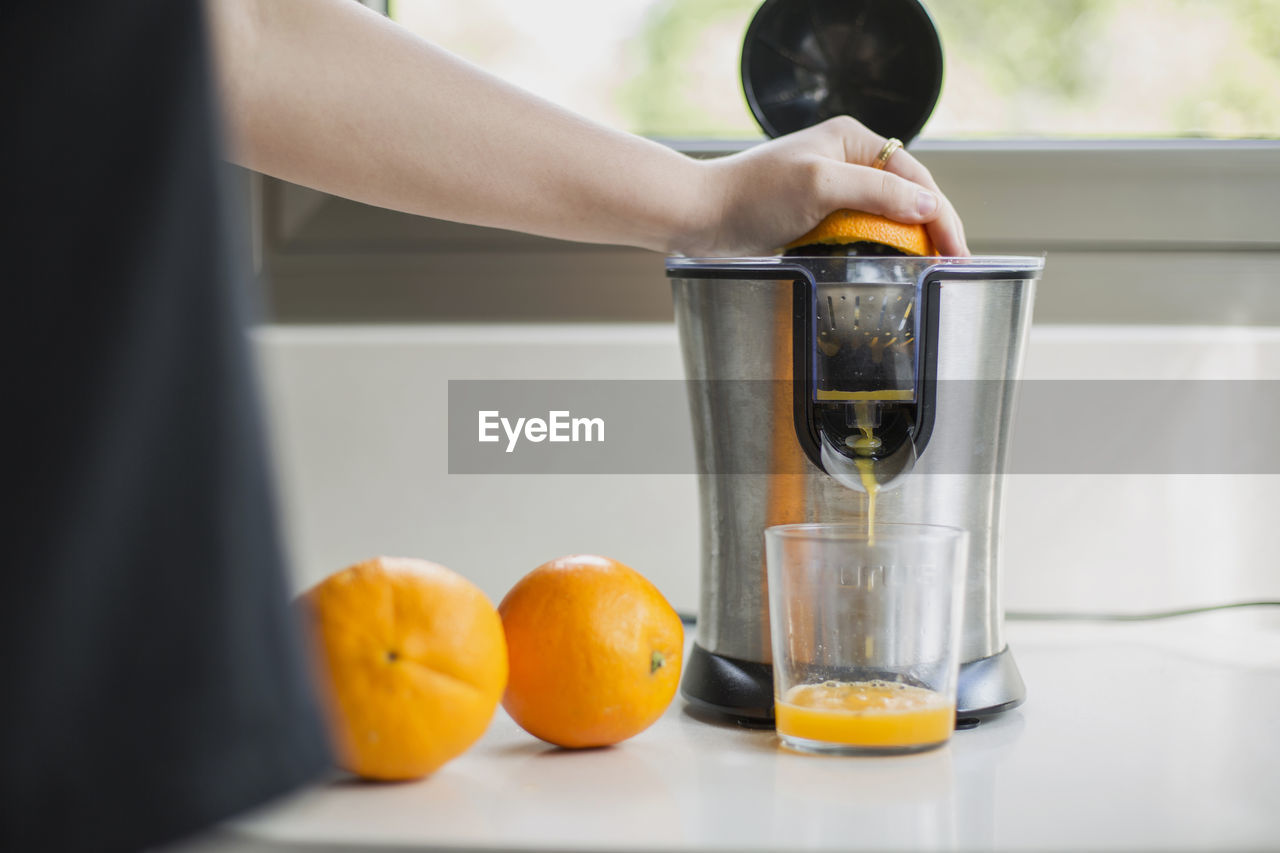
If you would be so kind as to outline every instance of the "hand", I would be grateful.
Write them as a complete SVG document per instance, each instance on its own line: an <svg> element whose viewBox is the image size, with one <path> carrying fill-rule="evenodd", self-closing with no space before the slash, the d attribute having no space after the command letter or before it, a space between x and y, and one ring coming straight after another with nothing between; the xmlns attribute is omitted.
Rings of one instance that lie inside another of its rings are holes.
<svg viewBox="0 0 1280 853"><path fill-rule="evenodd" d="M702 162L709 204L677 249L688 256L724 256L768 254L804 234L835 209L849 208L879 214L903 223L924 223L940 255L969 255L960 218L924 166L904 149L894 153L883 171L869 167L886 140L850 117L841 116L728 157Z"/></svg>

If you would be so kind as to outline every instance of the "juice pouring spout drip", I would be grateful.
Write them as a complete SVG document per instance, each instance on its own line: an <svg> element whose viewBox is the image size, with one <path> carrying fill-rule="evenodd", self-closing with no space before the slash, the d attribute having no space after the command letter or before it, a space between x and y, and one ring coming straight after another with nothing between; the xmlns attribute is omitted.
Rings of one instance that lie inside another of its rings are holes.
<svg viewBox="0 0 1280 853"><path fill-rule="evenodd" d="M881 440L874 435L871 405L868 401L858 401L853 404L855 415L855 420L862 435L851 443L851 449L857 454L854 461L867 497L867 524L869 544L874 544L876 498L879 487L876 477L874 462L871 456L881 447Z"/></svg>
<svg viewBox="0 0 1280 853"><path fill-rule="evenodd" d="M911 470L915 461L914 445L908 440L886 459L880 455L884 440L878 429L878 407L906 403L911 397L911 392L892 389L865 391L842 398L843 405L848 405L850 433L842 439L820 430L822 460L826 471L844 487L865 493L868 540L874 544L877 501L880 492L897 480L900 475Z"/></svg>

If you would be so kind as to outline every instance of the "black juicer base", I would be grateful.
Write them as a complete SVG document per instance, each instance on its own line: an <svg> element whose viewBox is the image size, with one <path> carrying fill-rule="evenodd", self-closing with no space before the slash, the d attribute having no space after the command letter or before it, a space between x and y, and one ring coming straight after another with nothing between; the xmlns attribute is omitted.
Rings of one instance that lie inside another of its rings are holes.
<svg viewBox="0 0 1280 853"><path fill-rule="evenodd" d="M695 642L692 648L681 684L681 694L695 709L720 715L748 726L771 726L774 720L772 665L742 660L708 652ZM971 728L987 718L1019 706L1025 699L1025 685L1008 646L991 656L961 664L957 687L957 729Z"/></svg>

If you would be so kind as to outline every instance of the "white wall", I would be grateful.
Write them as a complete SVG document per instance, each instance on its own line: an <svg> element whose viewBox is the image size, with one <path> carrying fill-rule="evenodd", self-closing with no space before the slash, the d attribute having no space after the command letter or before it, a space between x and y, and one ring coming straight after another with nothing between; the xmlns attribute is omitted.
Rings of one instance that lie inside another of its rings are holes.
<svg viewBox="0 0 1280 853"><path fill-rule="evenodd" d="M1144 611L1252 598L1280 598L1280 525L1280 475L1105 475L1047 476L1015 475L1007 479L1005 551L1005 599L1008 610L1105 609ZM1121 326L1033 327L1024 374L1029 379L1280 379L1280 328ZM1276 425L1231 424L1234 429L1274 429ZM1089 425L1082 425L1082 445L1087 446ZM1105 430L1105 419L1090 426Z"/></svg>
<svg viewBox="0 0 1280 853"><path fill-rule="evenodd" d="M683 376L673 325L598 326L567 325L449 326L403 327L267 327L256 333L265 373L297 587L304 587L355 561L379 554L418 556L444 564L476 581L497 602L518 578L546 560L576 552L602 553L635 567L658 584L678 609L696 608L698 546L696 481L692 475L608 476L505 476L449 475L447 460L447 380L454 379L675 379Z"/></svg>
<svg viewBox="0 0 1280 853"><path fill-rule="evenodd" d="M470 576L497 602L516 579L546 559L574 552L597 552L624 561L650 576L679 610L696 610L698 545L696 483L692 476L471 476L447 474L447 380L473 378L679 378L682 374L672 325L529 325L345 326L271 326L257 331L298 589L361 558L379 554L421 555ZM1010 476L1006 507L1005 598L1008 609L1148 609L1280 595L1276 516L1280 513L1280 477L1062 476ZM1026 365L1028 378L1280 378L1280 330L1225 327L1035 327Z"/></svg>

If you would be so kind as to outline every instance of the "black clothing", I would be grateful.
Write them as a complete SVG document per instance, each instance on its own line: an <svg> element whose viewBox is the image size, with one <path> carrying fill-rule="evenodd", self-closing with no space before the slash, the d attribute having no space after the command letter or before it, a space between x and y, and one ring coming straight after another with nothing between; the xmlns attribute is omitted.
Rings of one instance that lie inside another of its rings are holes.
<svg viewBox="0 0 1280 853"><path fill-rule="evenodd" d="M226 203L202 6L188 0L73 3L5 3L0 14L0 183L6 198L0 257L3 280L5 459L1 483L7 508L0 518L0 850L131 849L176 838L294 787L323 769L328 758L287 603L268 470L245 329L248 283Z"/></svg>

